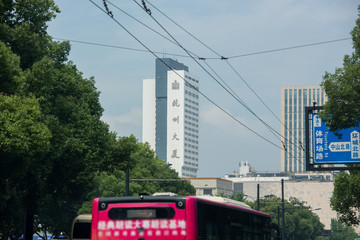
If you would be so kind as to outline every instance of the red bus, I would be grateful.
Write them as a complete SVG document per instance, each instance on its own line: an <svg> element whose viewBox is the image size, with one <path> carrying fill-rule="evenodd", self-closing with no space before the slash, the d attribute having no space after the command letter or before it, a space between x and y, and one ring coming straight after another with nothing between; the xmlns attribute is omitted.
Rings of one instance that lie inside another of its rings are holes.
<svg viewBox="0 0 360 240"><path fill-rule="evenodd" d="M280 239L278 229L271 221L269 214L253 210L246 204L233 200L220 197L192 196L183 197L177 196L141 196L137 197L126 197L98 198L94 199L93 204L91 234L91 240L157 240L161 239L178 240L260 240Z"/></svg>

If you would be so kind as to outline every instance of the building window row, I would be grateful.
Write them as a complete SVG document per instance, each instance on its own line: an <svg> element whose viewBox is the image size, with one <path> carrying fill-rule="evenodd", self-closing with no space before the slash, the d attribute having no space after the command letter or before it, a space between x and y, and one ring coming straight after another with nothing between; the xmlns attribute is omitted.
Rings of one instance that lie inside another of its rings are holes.
<svg viewBox="0 0 360 240"><path fill-rule="evenodd" d="M192 109L196 111L198 111L200 110L196 107L194 107L190 105L185 103L185 107L187 107Z"/></svg>
<svg viewBox="0 0 360 240"><path fill-rule="evenodd" d="M192 132L198 133L198 130L194 129L190 127L185 126L185 130L188 130Z"/></svg>
<svg viewBox="0 0 360 240"><path fill-rule="evenodd" d="M199 88L199 87L192 84L186 81L185 83L185 87L186 86L190 88L198 90Z"/></svg>
<svg viewBox="0 0 360 240"><path fill-rule="evenodd" d="M182 173L183 177L187 177L194 178L197 176L195 175L183 173L183 175Z"/></svg>
<svg viewBox="0 0 360 240"><path fill-rule="evenodd" d="M198 144L198 141L191 139L185 137L185 141L187 141L193 143Z"/></svg>
<svg viewBox="0 0 360 240"><path fill-rule="evenodd" d="M183 166L182 169L183 170L190 172L192 172L196 173L197 171L197 169L192 168Z"/></svg>
<svg viewBox="0 0 360 240"><path fill-rule="evenodd" d="M198 155L198 152L196 151L189 150L185 149L184 151L188 153L195 154L193 155Z"/></svg>
<svg viewBox="0 0 360 240"><path fill-rule="evenodd" d="M198 135L190 133L185 131L185 135L196 138L197 139L198 139Z"/></svg>
<svg viewBox="0 0 360 240"><path fill-rule="evenodd" d="M185 97L185 101L195 105L197 106L200 104L197 102L192 100Z"/></svg>
<svg viewBox="0 0 360 240"><path fill-rule="evenodd" d="M198 128L198 124L193 123L185 120L185 124L190 125L194 127Z"/></svg>
<svg viewBox="0 0 360 240"><path fill-rule="evenodd" d="M287 89L285 89L285 107L287 108L288 105L292 105L293 103L291 97L294 96L294 104L296 105L296 101L295 99L298 98L299 100L299 105L300 107L302 102L304 106L311 106L313 105L313 101L316 101L317 104L322 106L324 103L325 98L324 89L322 88L317 88L315 89L299 89L297 92L295 88L294 91L290 90L289 91L289 95ZM290 97L290 102L288 97L288 96Z"/></svg>
<svg viewBox="0 0 360 240"><path fill-rule="evenodd" d="M193 163L185 161L184 162L185 164L190 166L194 166L198 167L198 164Z"/></svg>
<svg viewBox="0 0 360 240"><path fill-rule="evenodd" d="M198 119L187 115L185 113L185 118L191 120L195 122L198 122Z"/></svg>
<svg viewBox="0 0 360 240"><path fill-rule="evenodd" d="M189 110L185 109L185 112L190 114L196 117L200 116L198 114L198 113L193 112Z"/></svg>
<svg viewBox="0 0 360 240"><path fill-rule="evenodd" d="M187 159L192 160L197 162L198 160L198 158L197 157L187 156L189 155L184 155L184 158Z"/></svg>
<svg viewBox="0 0 360 240"><path fill-rule="evenodd" d="M187 147L193 148L194 149L198 149L198 146L197 146L190 144L185 143L184 145Z"/></svg>
<svg viewBox="0 0 360 240"><path fill-rule="evenodd" d="M199 83L199 81L187 75L184 76L186 77L184 78L189 79L197 83Z"/></svg>
<svg viewBox="0 0 360 240"><path fill-rule="evenodd" d="M185 90L185 94L186 94L197 99L200 97L196 94L191 92L192 91Z"/></svg>

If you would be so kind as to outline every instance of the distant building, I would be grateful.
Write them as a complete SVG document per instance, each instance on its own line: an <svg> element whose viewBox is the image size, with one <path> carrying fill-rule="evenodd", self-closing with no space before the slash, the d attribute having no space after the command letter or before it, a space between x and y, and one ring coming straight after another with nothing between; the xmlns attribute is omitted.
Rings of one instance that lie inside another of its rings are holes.
<svg viewBox="0 0 360 240"><path fill-rule="evenodd" d="M209 195L216 196L222 194L226 196L232 195L234 193L233 188L233 182L225 179L217 178L184 178L185 180L189 180L196 190L196 196Z"/></svg>
<svg viewBox="0 0 360 240"><path fill-rule="evenodd" d="M170 58L156 59L156 79L143 79L143 142L149 142L151 146L155 151L157 156L169 164L177 171L180 177L196 177L199 166L199 98L198 90L199 88L199 81L197 77L188 72L188 67Z"/></svg>
<svg viewBox="0 0 360 240"><path fill-rule="evenodd" d="M303 86L301 87L282 87L281 90L281 136L283 136L281 146L281 172L296 173L303 173L306 171L305 138L305 106L313 106L314 102L318 106L323 106L327 99L324 89L319 86Z"/></svg>

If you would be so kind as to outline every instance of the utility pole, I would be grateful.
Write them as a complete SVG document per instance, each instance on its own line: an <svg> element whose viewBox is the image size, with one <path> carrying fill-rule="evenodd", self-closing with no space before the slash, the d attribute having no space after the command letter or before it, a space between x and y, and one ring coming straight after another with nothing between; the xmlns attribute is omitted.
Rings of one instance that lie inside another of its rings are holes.
<svg viewBox="0 0 360 240"><path fill-rule="evenodd" d="M284 201L284 179L281 179L282 196L282 240L286 240L285 235L286 228L285 225L284 210L285 212Z"/></svg>
<svg viewBox="0 0 360 240"><path fill-rule="evenodd" d="M260 208L260 184L257 184L257 209L259 212Z"/></svg>
<svg viewBox="0 0 360 240"><path fill-rule="evenodd" d="M130 182L129 175L129 169L126 169L126 182L125 180L126 183L125 196L129 196L129 180Z"/></svg>
<svg viewBox="0 0 360 240"><path fill-rule="evenodd" d="M280 228L280 206L278 206L277 209L277 218L278 216L277 223Z"/></svg>

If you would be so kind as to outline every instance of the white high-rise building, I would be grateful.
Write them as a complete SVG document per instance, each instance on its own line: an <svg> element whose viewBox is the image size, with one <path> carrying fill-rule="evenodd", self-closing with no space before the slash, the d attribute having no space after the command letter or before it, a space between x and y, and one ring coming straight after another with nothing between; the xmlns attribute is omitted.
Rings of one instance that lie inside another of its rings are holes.
<svg viewBox="0 0 360 240"><path fill-rule="evenodd" d="M165 94L163 90L156 92L158 79L143 79L143 142L149 142L151 146L155 151L157 156L168 164L177 171L180 177L196 177L199 166L199 96L198 92L199 84L197 77L184 70L167 69L166 80L166 84L162 83L167 86ZM163 59L167 62L176 66L181 64L171 59ZM157 69L165 70L164 66L157 66ZM155 64L164 65L160 60ZM164 81L164 75L159 79ZM162 139L164 135L167 139Z"/></svg>
<svg viewBox="0 0 360 240"><path fill-rule="evenodd" d="M283 136L281 148L281 172L302 173L306 172L305 137L305 107L313 105L315 101L316 106L323 106L327 99L324 89L320 86L306 86L296 87L293 86L289 87L282 87L281 90L281 136Z"/></svg>

